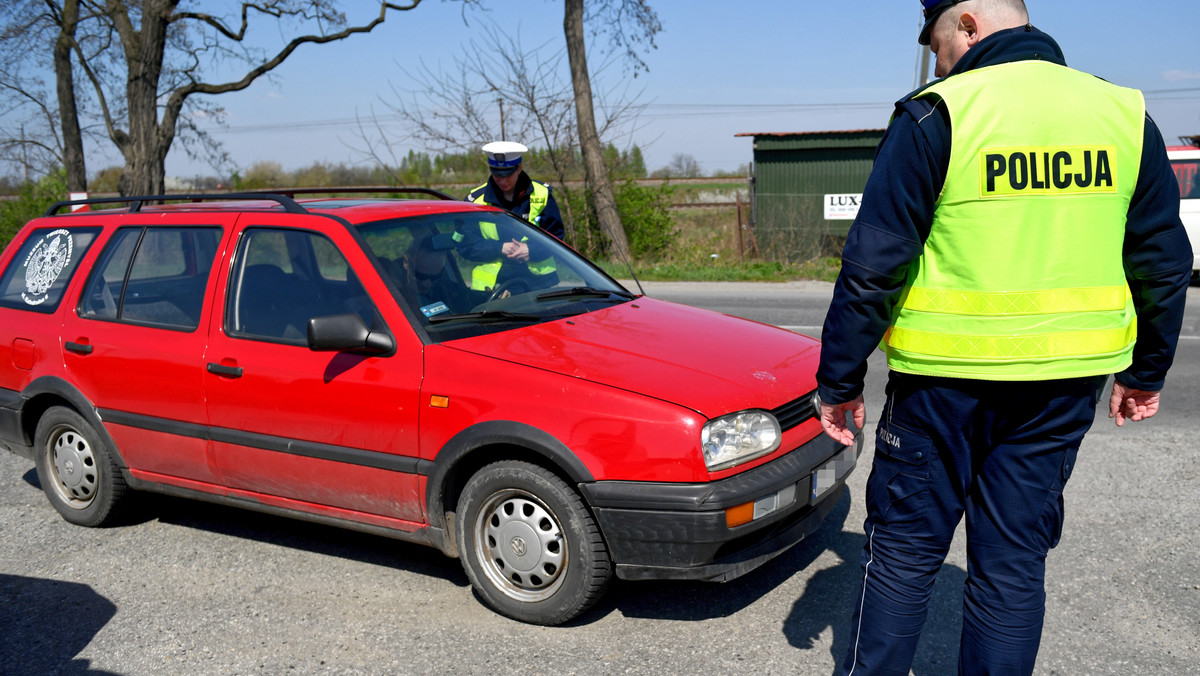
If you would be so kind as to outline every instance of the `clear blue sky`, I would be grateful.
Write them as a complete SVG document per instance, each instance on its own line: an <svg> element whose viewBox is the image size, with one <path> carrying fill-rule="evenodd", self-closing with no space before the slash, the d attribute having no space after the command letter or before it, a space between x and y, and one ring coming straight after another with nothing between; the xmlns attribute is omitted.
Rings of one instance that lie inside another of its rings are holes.
<svg viewBox="0 0 1200 676"><path fill-rule="evenodd" d="M733 136L740 132L782 132L882 128L889 117L892 102L914 87L919 48L920 3L915 0L746 0L741 2L704 0L650 0L664 26L654 50L643 55L648 68L632 84L646 108L632 141L641 146L650 170L666 165L677 152L693 155L705 171L734 169L751 160L751 140ZM432 69L452 70L454 58L491 21L508 31L520 31L522 43L531 47L548 39L557 48L562 42L562 0L482 0L487 11L469 10L465 26L460 3L428 0L414 11L395 13L371 34L327 45L302 47L267 80L259 80L246 91L215 98L228 112L227 129L211 129L242 169L260 160L277 161L289 170L320 162L356 164L365 160L349 146L356 143L354 118L384 111L379 99L391 97L391 85L404 86L403 64L414 65L420 58ZM1146 92L1148 108L1171 145L1180 135L1200 134L1200 0L1027 0L1033 24L1057 38L1071 66ZM175 148L167 160L167 175L213 174ZM366 0L345 2L350 21L363 23L379 6ZM614 67L594 87L612 86L629 73ZM589 35L589 58L595 65L602 42ZM88 170L94 172L107 164L102 157L91 157ZM268 23L264 32L276 36Z"/></svg>

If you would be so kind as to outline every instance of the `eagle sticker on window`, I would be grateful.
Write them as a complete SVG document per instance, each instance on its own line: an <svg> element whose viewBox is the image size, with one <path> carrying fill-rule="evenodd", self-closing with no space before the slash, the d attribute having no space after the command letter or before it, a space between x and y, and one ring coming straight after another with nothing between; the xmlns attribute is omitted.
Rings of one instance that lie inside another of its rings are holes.
<svg viewBox="0 0 1200 676"><path fill-rule="evenodd" d="M20 295L27 305L39 305L46 301L47 293L69 264L73 253L73 241L71 233L65 229L58 229L47 234L32 248L25 261L25 291Z"/></svg>

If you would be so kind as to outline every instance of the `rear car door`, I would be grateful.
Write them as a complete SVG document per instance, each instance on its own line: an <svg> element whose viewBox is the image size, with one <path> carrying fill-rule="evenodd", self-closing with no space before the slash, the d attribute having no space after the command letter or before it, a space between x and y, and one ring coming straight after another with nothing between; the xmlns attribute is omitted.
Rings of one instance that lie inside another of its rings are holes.
<svg viewBox="0 0 1200 676"><path fill-rule="evenodd" d="M318 216L255 213L243 216L233 256L224 269L216 292L223 303L205 355L205 388L214 455L226 486L274 505L409 530L419 527L423 518L417 460L417 402L422 372L422 346L354 238L341 223ZM309 350L306 340L307 321L314 316L356 313L373 329L390 333L395 339L395 352L379 356Z"/></svg>
<svg viewBox="0 0 1200 676"><path fill-rule="evenodd" d="M206 413L203 401L202 361L211 306L212 271L228 229L219 222L232 219L224 215L156 214L151 222L121 226L109 238L92 267L75 308L63 315L64 366L69 380L99 409L100 416L134 475L146 480L190 486L192 482L212 483L216 481L206 439Z"/></svg>

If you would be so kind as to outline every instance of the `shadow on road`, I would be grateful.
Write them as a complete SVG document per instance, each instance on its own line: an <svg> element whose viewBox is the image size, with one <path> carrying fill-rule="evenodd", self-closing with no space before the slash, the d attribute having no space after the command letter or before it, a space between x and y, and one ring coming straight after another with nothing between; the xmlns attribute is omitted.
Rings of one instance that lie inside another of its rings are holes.
<svg viewBox="0 0 1200 676"><path fill-rule="evenodd" d="M75 658L116 613L116 606L87 585L46 579L0 574L0 642L5 656L0 665L0 674L76 674L99 675L112 673L90 669L90 661Z"/></svg>
<svg viewBox="0 0 1200 676"><path fill-rule="evenodd" d="M836 554L840 562L812 574L784 622L783 631L791 645L801 650L822 649L822 633L832 628L833 642L826 646L835 664L840 663L849 649L851 615L861 579L861 553L866 540L858 524L846 525L851 499L849 490L829 515L819 531L778 558L744 576L726 584L691 582L636 582L619 584L609 602L580 618L583 623L594 620L596 615L618 608L623 615L642 618L693 621L729 616L745 609L783 584L800 570L812 565L826 550ZM956 664L961 621L962 587L967 574L959 566L945 565L938 575L927 620L913 665L913 674L931 676L953 672Z"/></svg>
<svg viewBox="0 0 1200 676"><path fill-rule="evenodd" d="M727 583L671 581L624 582L617 584L609 604L601 603L602 610L608 604L619 608L621 613L627 616L644 618L695 621L728 616L740 611L769 593L794 575L797 571L807 567L827 549L831 548L831 540L851 534L841 532L849 510L850 502L849 491L846 491L817 531L788 551L757 569Z"/></svg>
<svg viewBox="0 0 1200 676"><path fill-rule="evenodd" d="M447 557L438 550L430 547L353 530L200 501L154 494L136 494L137 503L133 510L145 520L157 519L163 523L197 529L246 539L444 579L460 587L470 584L458 561Z"/></svg>
<svg viewBox="0 0 1200 676"><path fill-rule="evenodd" d="M821 649L821 634L828 628L832 628L833 639L827 648L835 664L840 664L849 650L852 636L850 623L853 607L861 592L861 554L867 538L861 533L842 532L832 539L832 551L841 559L837 565L819 571L812 575L784 625L789 644L803 650ZM956 669L961 620L962 588L966 578L966 572L958 566L944 565L938 575L925 624L912 668L914 676L950 674Z"/></svg>

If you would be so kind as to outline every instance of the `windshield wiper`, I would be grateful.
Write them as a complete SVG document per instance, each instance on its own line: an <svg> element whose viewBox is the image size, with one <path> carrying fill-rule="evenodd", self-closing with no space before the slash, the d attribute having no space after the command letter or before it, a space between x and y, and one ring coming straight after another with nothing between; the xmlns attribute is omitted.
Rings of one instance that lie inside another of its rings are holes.
<svg viewBox="0 0 1200 676"><path fill-rule="evenodd" d="M599 289L585 286L583 287L578 287L558 289L536 295L536 300L541 300L553 298L598 297L608 297L614 295L626 299L632 299L637 296L623 289L618 290L614 289Z"/></svg>
<svg viewBox="0 0 1200 676"><path fill-rule="evenodd" d="M476 320L481 321L541 321L547 319L557 318L557 315L547 315L528 313L517 313L508 311L492 310L442 315L435 315L429 318L429 323L433 324L454 321Z"/></svg>

